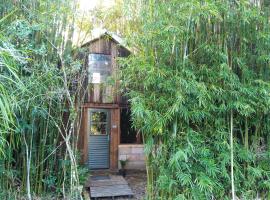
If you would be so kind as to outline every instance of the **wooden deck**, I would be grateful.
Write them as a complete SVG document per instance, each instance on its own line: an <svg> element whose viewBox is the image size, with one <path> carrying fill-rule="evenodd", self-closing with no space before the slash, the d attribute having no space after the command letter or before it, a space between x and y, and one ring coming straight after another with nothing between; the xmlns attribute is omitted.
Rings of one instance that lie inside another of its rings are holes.
<svg viewBox="0 0 270 200"><path fill-rule="evenodd" d="M92 199L105 198L110 198L114 199L116 197L124 197L122 196L132 197L133 193L131 189L126 181L122 176L112 175L109 175L105 176L91 176L86 187L90 188L90 196Z"/></svg>

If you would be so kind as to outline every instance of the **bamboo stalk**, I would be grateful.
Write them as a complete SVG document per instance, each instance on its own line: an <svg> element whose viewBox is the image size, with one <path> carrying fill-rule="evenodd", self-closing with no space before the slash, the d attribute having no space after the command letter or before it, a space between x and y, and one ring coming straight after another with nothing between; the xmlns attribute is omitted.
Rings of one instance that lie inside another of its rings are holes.
<svg viewBox="0 0 270 200"><path fill-rule="evenodd" d="M249 141L248 128L248 121L246 116L245 119L245 140L244 145L247 150L248 150L249 146L248 139Z"/></svg>
<svg viewBox="0 0 270 200"><path fill-rule="evenodd" d="M233 111L231 111L230 114L230 147L231 151L230 149L231 165L231 184L232 196L232 200L235 200L236 199L235 194L234 176L234 158L233 143Z"/></svg>

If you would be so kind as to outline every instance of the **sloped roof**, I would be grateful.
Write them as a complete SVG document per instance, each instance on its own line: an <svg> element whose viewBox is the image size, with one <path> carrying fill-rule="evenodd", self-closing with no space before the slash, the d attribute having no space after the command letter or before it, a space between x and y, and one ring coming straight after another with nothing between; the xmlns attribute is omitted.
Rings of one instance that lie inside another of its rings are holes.
<svg viewBox="0 0 270 200"><path fill-rule="evenodd" d="M123 38L122 38L116 34L108 31L105 31L105 32L101 34L97 37L94 38L87 42L82 45L82 47L89 45L91 43L104 37L108 37L109 38L116 43L130 52L132 51L127 47L126 43Z"/></svg>

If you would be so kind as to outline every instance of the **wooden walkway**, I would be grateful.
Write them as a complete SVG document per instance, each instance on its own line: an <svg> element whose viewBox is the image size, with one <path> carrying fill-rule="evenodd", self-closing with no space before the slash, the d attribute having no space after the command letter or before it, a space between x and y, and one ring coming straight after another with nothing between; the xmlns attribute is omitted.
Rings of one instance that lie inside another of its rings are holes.
<svg viewBox="0 0 270 200"><path fill-rule="evenodd" d="M116 197L124 197L122 196L132 197L133 193L131 189L125 179L121 176L111 175L107 175L109 176L91 176L87 186L88 187L90 188L90 197L93 199L104 198L108 198L108 197L113 199Z"/></svg>

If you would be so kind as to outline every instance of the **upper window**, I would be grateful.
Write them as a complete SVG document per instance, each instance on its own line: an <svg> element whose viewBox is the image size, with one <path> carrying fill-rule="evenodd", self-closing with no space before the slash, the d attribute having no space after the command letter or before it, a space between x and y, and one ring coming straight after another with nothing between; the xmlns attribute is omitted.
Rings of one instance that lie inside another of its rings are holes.
<svg viewBox="0 0 270 200"><path fill-rule="evenodd" d="M98 54L89 54L88 60L89 66L88 70L89 78L89 83L102 83L106 82L107 78L111 75L111 57L110 55Z"/></svg>

